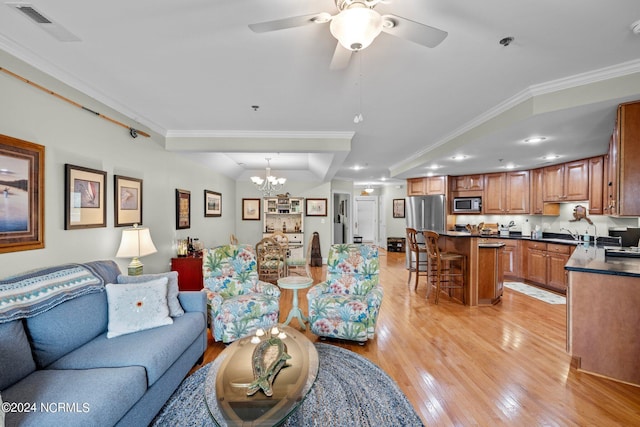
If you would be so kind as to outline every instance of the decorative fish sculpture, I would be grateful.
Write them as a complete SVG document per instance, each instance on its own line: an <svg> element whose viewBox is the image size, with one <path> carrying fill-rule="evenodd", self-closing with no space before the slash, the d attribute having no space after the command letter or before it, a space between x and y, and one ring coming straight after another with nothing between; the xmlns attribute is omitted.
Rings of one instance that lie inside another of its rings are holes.
<svg viewBox="0 0 640 427"><path fill-rule="evenodd" d="M252 358L254 381L248 386L247 393L248 396L255 394L258 390L262 389L265 395L269 397L273 395L272 385L276 376L283 367L287 366L286 361L292 357L286 352L287 348L281 339L273 337L264 341L257 345L252 354Z"/></svg>

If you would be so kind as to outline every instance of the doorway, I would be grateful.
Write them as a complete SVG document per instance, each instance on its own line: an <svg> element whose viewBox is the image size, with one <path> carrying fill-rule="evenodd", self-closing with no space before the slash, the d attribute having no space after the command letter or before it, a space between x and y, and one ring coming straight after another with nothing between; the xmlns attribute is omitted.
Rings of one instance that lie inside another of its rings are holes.
<svg viewBox="0 0 640 427"><path fill-rule="evenodd" d="M362 236L362 243L377 244L378 238L378 196L359 196L355 198L354 221L354 235Z"/></svg>
<svg viewBox="0 0 640 427"><path fill-rule="evenodd" d="M351 194L349 193L333 192L333 221L332 225L333 231L333 237L332 244L343 244L351 241L351 230L350 226L352 214L351 199Z"/></svg>

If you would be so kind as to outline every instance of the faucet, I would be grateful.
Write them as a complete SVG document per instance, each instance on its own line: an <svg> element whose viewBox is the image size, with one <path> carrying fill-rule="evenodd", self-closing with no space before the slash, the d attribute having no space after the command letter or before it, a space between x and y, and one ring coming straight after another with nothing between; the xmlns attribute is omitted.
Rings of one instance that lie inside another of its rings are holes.
<svg viewBox="0 0 640 427"><path fill-rule="evenodd" d="M572 231L566 228L562 227L560 230L560 231L564 231L563 230L568 232L574 240L580 240L580 236L578 232L576 231Z"/></svg>

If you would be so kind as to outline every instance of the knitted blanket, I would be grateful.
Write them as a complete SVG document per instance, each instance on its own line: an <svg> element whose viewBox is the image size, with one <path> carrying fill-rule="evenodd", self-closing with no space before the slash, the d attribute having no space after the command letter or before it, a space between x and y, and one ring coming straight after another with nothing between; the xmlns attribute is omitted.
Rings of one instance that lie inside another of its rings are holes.
<svg viewBox="0 0 640 427"><path fill-rule="evenodd" d="M91 293L100 292L104 289L104 280L85 266L78 264L66 264L32 271L0 280L0 323L8 322L13 320L32 317L50 309L57 305L74 298Z"/></svg>

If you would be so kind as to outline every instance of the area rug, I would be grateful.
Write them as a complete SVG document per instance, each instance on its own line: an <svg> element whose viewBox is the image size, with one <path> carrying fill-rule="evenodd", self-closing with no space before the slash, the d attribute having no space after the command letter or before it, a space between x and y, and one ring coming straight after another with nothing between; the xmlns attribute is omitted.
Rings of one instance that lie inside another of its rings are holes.
<svg viewBox="0 0 640 427"><path fill-rule="evenodd" d="M533 286L527 285L523 283L517 282L504 282L504 287L511 289L529 296L540 300L550 304L566 304L566 299L564 296L553 293Z"/></svg>
<svg viewBox="0 0 640 427"><path fill-rule="evenodd" d="M373 427L398 426L424 426L410 403L394 381L379 367L360 355L345 349L328 344L316 343L316 347L319 355L319 371L315 383L301 406L281 425L289 427L312 426L369 426ZM211 366L217 367L222 362L218 358L186 378L162 409L151 425L156 426L214 426L205 402L204 389L204 381Z"/></svg>

